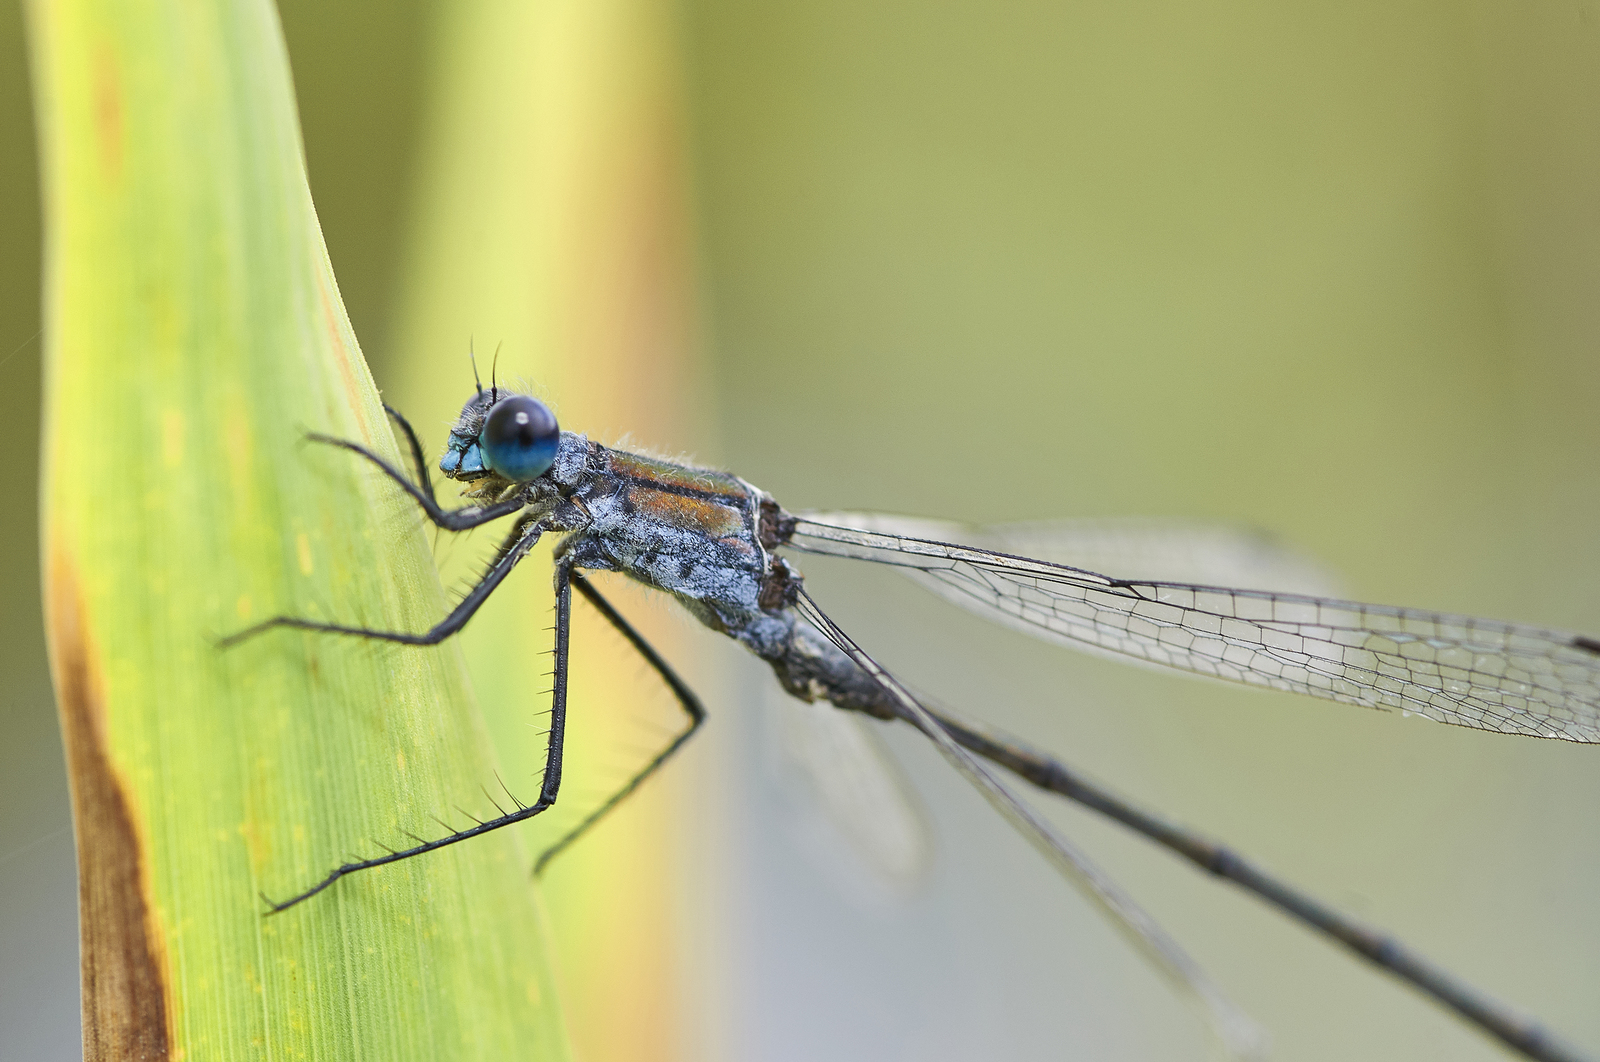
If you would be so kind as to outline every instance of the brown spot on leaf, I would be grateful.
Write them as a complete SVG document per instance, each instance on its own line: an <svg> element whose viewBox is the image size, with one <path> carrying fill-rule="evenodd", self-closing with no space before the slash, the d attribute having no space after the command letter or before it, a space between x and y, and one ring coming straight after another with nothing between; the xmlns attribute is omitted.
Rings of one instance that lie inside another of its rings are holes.
<svg viewBox="0 0 1600 1062"><path fill-rule="evenodd" d="M105 747L105 691L97 654L89 639L75 565L66 548L55 542L51 551L46 591L52 667L69 773L77 845L84 1050L84 1060L162 1060L171 1057L170 1009L160 933L151 912L137 828L123 786Z"/></svg>

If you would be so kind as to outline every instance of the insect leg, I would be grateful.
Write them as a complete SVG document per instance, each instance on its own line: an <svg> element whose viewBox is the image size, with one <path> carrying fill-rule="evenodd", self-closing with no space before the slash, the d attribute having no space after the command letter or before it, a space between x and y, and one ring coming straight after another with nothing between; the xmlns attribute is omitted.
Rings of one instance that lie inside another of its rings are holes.
<svg viewBox="0 0 1600 1062"><path fill-rule="evenodd" d="M526 506L526 499L521 492L485 506L469 506L454 510L443 510L432 495L431 480L424 480L429 484L426 490L411 482L407 477L384 458L358 443L317 433L309 433L306 440L345 449L366 458L393 480L417 502L427 516L436 526L449 531L460 531L473 528L518 511ZM420 456L420 446L412 435L413 455ZM411 434L407 425L407 435Z"/></svg>
<svg viewBox="0 0 1600 1062"><path fill-rule="evenodd" d="M483 577L445 618L429 630L421 633L385 631L314 621L292 616L276 616L219 640L218 648L227 648L267 630L280 627L327 633L341 634L412 645L434 645L460 630L511 571L539 540L543 529L537 517L530 515L518 521L502 544L493 562Z"/></svg>
<svg viewBox="0 0 1600 1062"><path fill-rule="evenodd" d="M580 823L540 855L534 865L534 875L542 874L549 862L630 794L688 741L705 720L706 712L698 697L644 638L599 592L580 571L572 570L571 578L578 591L620 632L656 672L670 689L689 718L689 725L627 782Z"/></svg>
<svg viewBox="0 0 1600 1062"><path fill-rule="evenodd" d="M285 901L273 901L263 896L269 907L269 913L278 913L303 901L326 889L343 877L358 871L392 863L436 850L535 816L552 806L557 798L561 779L566 715L570 612L570 568L565 564L558 564L556 572L556 610L555 667L550 729L546 763L539 798L532 804L433 841L426 841L409 848L389 852L379 857L342 864L311 888Z"/></svg>
<svg viewBox="0 0 1600 1062"><path fill-rule="evenodd" d="M406 417L390 405L384 403L384 409L399 426L403 433L416 477L416 485L431 499L437 500L428 463L419 438Z"/></svg>

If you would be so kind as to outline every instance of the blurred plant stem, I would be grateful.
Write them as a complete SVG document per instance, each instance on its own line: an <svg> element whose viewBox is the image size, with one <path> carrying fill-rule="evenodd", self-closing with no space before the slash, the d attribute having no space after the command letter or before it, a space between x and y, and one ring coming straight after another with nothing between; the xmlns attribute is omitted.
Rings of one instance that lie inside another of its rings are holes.
<svg viewBox="0 0 1600 1062"><path fill-rule="evenodd" d="M406 288L400 299L396 383L385 395L412 418L432 447L473 387L467 345L475 340L482 379L528 387L551 402L565 428L610 442L629 432L637 441L684 447L694 411L695 285L675 10L659 0L562 0L532 5L503 0L453 4L440 15L430 113L425 126ZM672 853L680 848L680 766L652 782L551 867L547 879L569 1022L576 1047L591 1062L673 1058L681 1029ZM609 630L581 603L574 612L572 701L562 806L527 830L530 848L548 845L625 776L642 748L659 744L678 711ZM545 662L552 603L546 553L540 553L495 596L461 637L512 790L529 790L544 754ZM676 618L639 612L625 596L618 604L680 663ZM476 575L483 547L440 545L447 578ZM638 712L660 708L662 726L642 726Z"/></svg>
<svg viewBox="0 0 1600 1062"><path fill-rule="evenodd" d="M333 616L401 629L425 625L444 604L415 516L390 483L349 455L297 444L306 429L352 438L393 456L393 439L343 310L308 192L286 56L273 7L264 0L212 5L36 0L29 8L46 214L46 407L43 544L48 629L77 826L86 1057L567 1058L567 1050L524 850L510 831L436 855L356 875L300 907L267 919L258 895L285 896L313 883L350 853L432 831L429 814L472 799L494 767L455 649L405 650L276 632L224 653L215 637L277 612Z"/></svg>

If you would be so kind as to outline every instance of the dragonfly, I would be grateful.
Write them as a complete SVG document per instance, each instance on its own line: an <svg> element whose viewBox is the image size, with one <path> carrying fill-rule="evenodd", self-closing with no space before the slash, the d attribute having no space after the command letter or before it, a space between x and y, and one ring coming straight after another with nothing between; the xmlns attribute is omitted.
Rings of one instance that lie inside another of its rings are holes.
<svg viewBox="0 0 1600 1062"><path fill-rule="evenodd" d="M1584 1056L1543 1027L1461 981L1393 938L1326 905L1217 842L1128 802L1050 754L915 695L823 611L787 554L827 555L891 566L953 603L1030 635L1123 661L1412 715L1494 733L1586 743L1600 743L1600 639L1499 621L1308 595L1109 575L1001 548L1016 543L942 523L876 514L788 512L769 494L737 476L607 446L561 428L546 403L493 382L467 398L437 468L463 486L464 507L441 507L418 434L401 414L386 406L404 437L415 477L360 443L318 434L307 438L358 454L396 483L440 530L457 533L509 518L510 527L485 572L448 615L426 632L389 631L278 615L223 639L228 647L277 627L426 647L455 635L545 535L561 536L554 552L554 672L546 761L537 798L437 838L342 864L293 897L268 903L269 913L285 912L358 872L424 854L541 815L556 803L562 780L573 591L596 609L659 676L683 710L684 726L619 788L537 858L536 874L655 773L698 731L708 716L701 699L599 590L589 572L615 572L672 597L703 624L735 640L770 666L780 687L796 698L915 727L1049 861L1096 903L1153 964L1198 1004L1225 1049L1239 1058L1263 1054L1265 1038L1159 924L1014 789L1013 777L1096 811L1247 891L1416 987L1502 1043L1531 1058L1571 1060Z"/></svg>

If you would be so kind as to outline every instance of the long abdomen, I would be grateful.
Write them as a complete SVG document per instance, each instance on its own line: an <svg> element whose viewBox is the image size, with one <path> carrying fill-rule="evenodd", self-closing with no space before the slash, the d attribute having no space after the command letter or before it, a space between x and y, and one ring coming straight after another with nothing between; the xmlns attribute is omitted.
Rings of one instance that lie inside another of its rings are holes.
<svg viewBox="0 0 1600 1062"><path fill-rule="evenodd" d="M785 636L776 642L771 653L760 653L769 663L786 691L805 701L827 701L842 709L864 712L882 719L898 718L897 705L874 680L812 626L792 611L786 611L782 618L788 622Z"/></svg>

